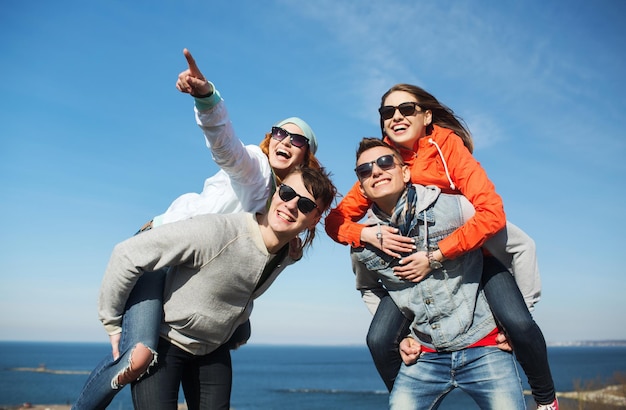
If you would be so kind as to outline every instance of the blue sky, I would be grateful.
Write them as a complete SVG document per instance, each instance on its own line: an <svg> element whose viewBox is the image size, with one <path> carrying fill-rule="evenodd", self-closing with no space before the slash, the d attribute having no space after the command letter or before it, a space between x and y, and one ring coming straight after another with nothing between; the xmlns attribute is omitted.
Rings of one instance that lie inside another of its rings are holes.
<svg viewBox="0 0 626 410"><path fill-rule="evenodd" d="M192 0L162 2L109 0L105 2L8 0L0 12L0 62L2 106L0 113L0 211L3 217L0 239L0 340L108 341L95 313L98 288L113 245L133 234L144 222L163 212L177 195L201 190L204 179L217 171L194 120L191 99L175 90L176 75L186 67L181 49L189 47L201 69L223 94L238 135L245 143L257 143L276 120L295 115L308 120L319 138L319 158L332 173L339 190L345 194L354 181L354 152L361 137L379 135L377 109L381 94L396 82L409 82L426 88L467 121L475 139L475 154L503 197L508 218L537 241L544 294L534 314L548 341L626 339L626 272L624 268L625 138L626 52L625 3L617 0L583 1L390 1L298 0L215 2ZM363 344L370 316L355 289L347 248L331 242L320 226L317 242L302 262L288 269L255 305L252 343Z"/></svg>

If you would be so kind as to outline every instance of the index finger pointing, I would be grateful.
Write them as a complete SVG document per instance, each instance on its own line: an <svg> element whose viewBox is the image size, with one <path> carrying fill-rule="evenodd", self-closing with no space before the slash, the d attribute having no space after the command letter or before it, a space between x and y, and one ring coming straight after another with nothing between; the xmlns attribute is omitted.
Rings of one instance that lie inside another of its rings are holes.
<svg viewBox="0 0 626 410"><path fill-rule="evenodd" d="M192 76L195 77L199 78L203 78L202 74L199 69L194 59L188 49L184 48L183 52L188 64L188 67Z"/></svg>

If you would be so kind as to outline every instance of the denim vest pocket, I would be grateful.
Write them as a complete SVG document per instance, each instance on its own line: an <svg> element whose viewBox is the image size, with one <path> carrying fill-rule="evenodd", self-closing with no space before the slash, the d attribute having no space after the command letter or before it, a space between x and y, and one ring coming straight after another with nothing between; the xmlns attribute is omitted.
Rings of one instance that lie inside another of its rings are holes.
<svg viewBox="0 0 626 410"><path fill-rule="evenodd" d="M377 249L375 251L371 248L368 247L357 251L357 257L367 270L378 276L388 291L399 291L414 287L413 283L409 281L403 280L394 275L393 268L398 265L398 259L392 257ZM403 296L395 295L391 295L394 298Z"/></svg>
<svg viewBox="0 0 626 410"><path fill-rule="evenodd" d="M392 267L392 263L396 259L382 252L375 252L369 249L364 249L360 254L359 258L368 270L376 272Z"/></svg>

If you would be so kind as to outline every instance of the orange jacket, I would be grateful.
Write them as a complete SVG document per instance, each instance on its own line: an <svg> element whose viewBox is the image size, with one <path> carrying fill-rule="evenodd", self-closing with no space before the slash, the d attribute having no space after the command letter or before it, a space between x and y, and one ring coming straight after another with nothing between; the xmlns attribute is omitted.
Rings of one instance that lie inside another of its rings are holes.
<svg viewBox="0 0 626 410"><path fill-rule="evenodd" d="M401 149L401 154L411 171L411 182L423 185L436 185L446 193L461 193L472 203L476 211L475 215L462 226L438 243L440 250L447 258L452 259L481 246L486 239L505 227L506 219L501 197L496 193L494 184L489 180L485 171L464 145L461 139L451 130L434 125L432 134L419 139L415 151ZM331 210L325 221L326 232L335 241L355 247L361 247L360 236L364 225L358 223L364 216L371 205L370 201L362 195L357 181L336 208Z"/></svg>

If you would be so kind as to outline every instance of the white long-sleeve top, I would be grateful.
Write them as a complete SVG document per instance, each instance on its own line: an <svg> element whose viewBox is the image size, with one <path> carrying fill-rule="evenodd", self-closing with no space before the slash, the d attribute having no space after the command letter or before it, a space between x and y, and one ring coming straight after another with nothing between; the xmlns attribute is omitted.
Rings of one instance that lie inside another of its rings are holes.
<svg viewBox="0 0 626 410"><path fill-rule="evenodd" d="M203 131L207 146L211 151L213 159L221 169L214 175L206 179L201 193L186 193L175 199L164 213L153 218L153 226L186 219L201 214L215 213L224 214L244 211L254 213L265 212L268 200L273 192L275 183L269 161L258 145L244 145L236 136L224 102L217 90L211 96L202 99L196 98L194 109L197 123Z"/></svg>

